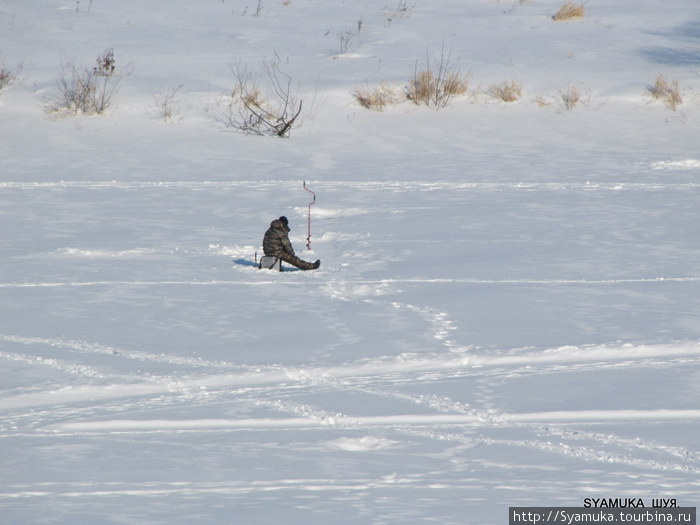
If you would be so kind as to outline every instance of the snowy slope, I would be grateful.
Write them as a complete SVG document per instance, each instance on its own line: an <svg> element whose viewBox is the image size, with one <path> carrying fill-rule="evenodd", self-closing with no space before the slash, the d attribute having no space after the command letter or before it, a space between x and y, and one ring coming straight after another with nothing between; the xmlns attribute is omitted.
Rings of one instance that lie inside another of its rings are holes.
<svg viewBox="0 0 700 525"><path fill-rule="evenodd" d="M676 498L679 505L697 506L700 494L700 262L699 6L689 0L588 2L583 19L554 23L558 1L255 1L45 2L0 2L0 63L17 77L0 94L0 524L30 524L507 523L508 506L581 506L584 497ZM276 57L305 102L302 122L287 139L246 135L223 124L236 61L253 69ZM387 83L401 91L428 54L444 44L470 80L470 92L439 111L404 101L379 112L362 109L351 92ZM46 112L63 60L90 65L107 48L113 48L121 82L107 114L66 116ZM294 246L305 260L323 259L319 271L260 272L253 263L269 221L282 214L289 216ZM652 99L647 89L659 74L679 82L684 101L675 111ZM508 104L488 96L488 86L515 79L523 85L523 98ZM158 99L177 87L175 118L166 123L159 115ZM575 85L584 98L572 111L563 107L562 94ZM311 250L306 249L309 196L303 182L318 195L311 213ZM352 34L346 50L339 36Z"/></svg>

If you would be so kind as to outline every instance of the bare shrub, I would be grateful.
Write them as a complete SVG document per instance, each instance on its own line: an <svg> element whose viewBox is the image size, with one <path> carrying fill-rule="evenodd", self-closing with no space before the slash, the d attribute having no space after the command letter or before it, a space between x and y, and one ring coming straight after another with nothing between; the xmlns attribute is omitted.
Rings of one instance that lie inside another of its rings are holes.
<svg viewBox="0 0 700 525"><path fill-rule="evenodd" d="M113 49L106 49L103 54L97 57L96 64L93 68L93 73L95 76L106 77L110 77L114 75L116 69L114 56Z"/></svg>
<svg viewBox="0 0 700 525"><path fill-rule="evenodd" d="M337 35L339 41L339 45L340 55L346 54L351 47L354 39L354 33L351 31L345 31L343 32L339 32Z"/></svg>
<svg viewBox="0 0 700 525"><path fill-rule="evenodd" d="M5 87L16 82L18 78L19 70L20 72L24 64L20 63L15 71L12 70L0 64L0 91Z"/></svg>
<svg viewBox="0 0 700 525"><path fill-rule="evenodd" d="M674 111L683 102L681 94L678 80L669 83L664 77L663 74L657 76L654 86L648 86L648 90L654 99L663 101L666 106Z"/></svg>
<svg viewBox="0 0 700 525"><path fill-rule="evenodd" d="M503 81L500 85L494 85L489 88L488 93L493 97L501 100L505 102L513 102L518 100L522 95L522 86L515 81Z"/></svg>
<svg viewBox="0 0 700 525"><path fill-rule="evenodd" d="M386 27L390 27L394 19L408 18L411 14L412 10L415 6L415 1L410 6L408 0L398 0L396 8L389 8L388 5L384 7L387 9L386 18Z"/></svg>
<svg viewBox="0 0 700 525"><path fill-rule="evenodd" d="M396 92L396 90L384 82L379 87L371 88L362 88L355 90L352 94L361 105L367 109L373 110L382 111L387 104L394 104L399 102L401 98Z"/></svg>
<svg viewBox="0 0 700 525"><path fill-rule="evenodd" d="M564 109L571 110L575 108L578 104L582 102L582 94L576 86L570 85L567 90L561 93L561 98L563 105Z"/></svg>
<svg viewBox="0 0 700 525"><path fill-rule="evenodd" d="M410 14L415 4L408 6L408 0L399 0L396 8L393 12L393 17L406 17L410 16Z"/></svg>
<svg viewBox="0 0 700 525"><path fill-rule="evenodd" d="M0 90L1 90L8 85L14 81L15 77L13 73L8 69L3 66L0 70Z"/></svg>
<svg viewBox="0 0 700 525"><path fill-rule="evenodd" d="M66 61L62 63L58 80L58 93L52 100L48 109L52 111L61 111L67 114L102 114L110 105L114 94L119 83L119 78L115 75L116 69L113 50L109 49L97 57L96 64L92 69Z"/></svg>
<svg viewBox="0 0 700 525"><path fill-rule="evenodd" d="M512 4L510 8L509 8L504 11L504 14L509 14L513 12L515 10L516 6L524 4L529 2L531 0L512 0ZM500 1L502 0L498 0L498 3L502 2ZM510 0L509 1L511 4Z"/></svg>
<svg viewBox="0 0 700 525"><path fill-rule="evenodd" d="M168 122L172 121L181 111L181 103L176 98L177 93L183 86L181 83L179 86L153 95L155 105L159 117Z"/></svg>
<svg viewBox="0 0 700 525"><path fill-rule="evenodd" d="M585 13L584 5L579 3L579 4L569 1L562 5L558 11L551 18L555 21L561 21L584 17Z"/></svg>
<svg viewBox="0 0 700 525"><path fill-rule="evenodd" d="M260 87L259 75L247 69L235 61L231 66L236 84L231 93L231 102L223 121L226 125L247 133L262 135L270 134L282 137L289 137L293 126L299 123L298 119L302 109L302 101L292 91L292 78L280 69L278 59L263 62L263 72L267 83L264 94Z"/></svg>
<svg viewBox="0 0 700 525"><path fill-rule="evenodd" d="M419 71L417 63L407 91L407 98L417 104L424 104L438 109L446 107L453 97L464 94L468 91L469 81L469 76L462 75L459 67L452 62L451 50L446 50L444 42L439 53L431 54L429 49L426 53L426 68Z"/></svg>

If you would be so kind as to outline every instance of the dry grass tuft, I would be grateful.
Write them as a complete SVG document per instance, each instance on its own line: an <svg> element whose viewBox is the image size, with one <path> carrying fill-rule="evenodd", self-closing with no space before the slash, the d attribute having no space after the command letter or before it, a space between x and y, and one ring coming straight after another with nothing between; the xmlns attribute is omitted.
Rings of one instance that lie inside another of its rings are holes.
<svg viewBox="0 0 700 525"><path fill-rule="evenodd" d="M428 49L426 53L425 69L418 69L417 64L406 92L406 98L417 104L424 104L438 109L446 107L453 97L465 94L468 92L470 75L463 75L460 70L459 65L453 63L450 50L446 49L444 42L439 52L432 53Z"/></svg>
<svg viewBox="0 0 700 525"><path fill-rule="evenodd" d="M446 76L443 87L444 94L449 97L463 95L467 93L469 86L469 76L463 76L457 71L450 71Z"/></svg>
<svg viewBox="0 0 700 525"><path fill-rule="evenodd" d="M401 98L392 87L385 83L384 83L378 87L372 88L361 88L356 90L352 94L361 105L367 109L381 111L384 109L387 104L394 104L400 102Z"/></svg>
<svg viewBox="0 0 700 525"><path fill-rule="evenodd" d="M654 99L663 101L668 108L675 111L678 105L682 104L683 100L680 91L679 83L677 79L669 84L661 73L656 79L654 86L650 86L648 89Z"/></svg>
<svg viewBox="0 0 700 525"><path fill-rule="evenodd" d="M505 81L499 85L493 85L488 89L488 93L493 97L501 100L505 102L514 102L521 98L522 94L522 85L521 85L515 81Z"/></svg>
<svg viewBox="0 0 700 525"><path fill-rule="evenodd" d="M548 107L552 105L555 101L550 96L546 95L537 95L533 100L533 101L537 106L541 108L544 107Z"/></svg>
<svg viewBox="0 0 700 525"><path fill-rule="evenodd" d="M567 110L571 110L575 108L582 100L582 96L580 92L576 86L569 86L567 90L561 93L561 96L564 108Z"/></svg>
<svg viewBox="0 0 700 525"><path fill-rule="evenodd" d="M416 72L408 88L407 98L417 103L422 102L429 104L433 93L437 92L437 82L434 74L430 70L424 71Z"/></svg>
<svg viewBox="0 0 700 525"><path fill-rule="evenodd" d="M462 75L457 70L445 69L441 65L434 73L432 69L416 72L410 82L406 96L410 100L417 104L423 104L440 108L445 107L454 96L458 96L467 93L469 85L469 78Z"/></svg>
<svg viewBox="0 0 700 525"><path fill-rule="evenodd" d="M577 4L568 0L564 5L562 5L555 15L552 16L554 21L562 21L585 17L585 10L583 4Z"/></svg>

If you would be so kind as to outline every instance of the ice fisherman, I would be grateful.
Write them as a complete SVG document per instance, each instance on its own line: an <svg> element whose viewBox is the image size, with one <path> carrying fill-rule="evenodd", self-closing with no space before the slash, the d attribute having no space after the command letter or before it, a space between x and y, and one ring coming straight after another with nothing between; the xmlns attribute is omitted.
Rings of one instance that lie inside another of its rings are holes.
<svg viewBox="0 0 700 525"><path fill-rule="evenodd" d="M297 257L288 236L290 230L287 217L282 216L271 222L270 228L266 231L263 240L263 250L265 255L276 257L294 266L303 270L312 270L320 267L320 260L317 260L313 263L305 261Z"/></svg>

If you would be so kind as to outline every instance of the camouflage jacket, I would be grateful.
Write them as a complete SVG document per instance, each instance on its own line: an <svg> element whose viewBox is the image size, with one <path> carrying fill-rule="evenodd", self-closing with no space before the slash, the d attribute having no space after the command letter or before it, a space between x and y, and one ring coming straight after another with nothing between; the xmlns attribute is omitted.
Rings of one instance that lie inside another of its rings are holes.
<svg viewBox="0 0 700 525"><path fill-rule="evenodd" d="M296 255L288 236L291 229L278 219L271 221L271 226L265 233L263 241L263 250L265 255L274 256L281 253L286 253L290 255Z"/></svg>

